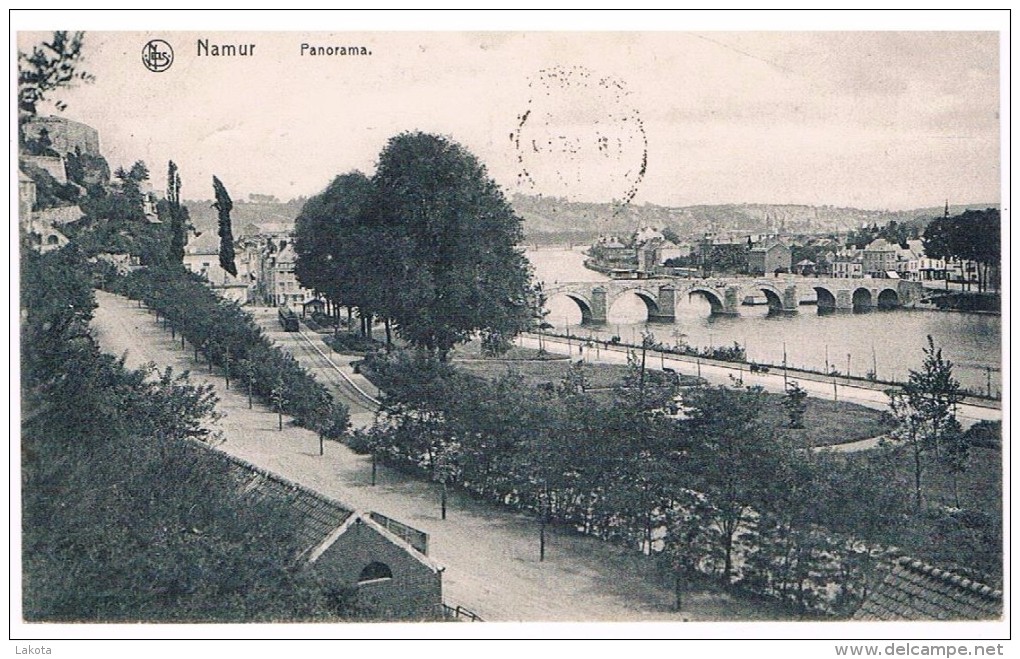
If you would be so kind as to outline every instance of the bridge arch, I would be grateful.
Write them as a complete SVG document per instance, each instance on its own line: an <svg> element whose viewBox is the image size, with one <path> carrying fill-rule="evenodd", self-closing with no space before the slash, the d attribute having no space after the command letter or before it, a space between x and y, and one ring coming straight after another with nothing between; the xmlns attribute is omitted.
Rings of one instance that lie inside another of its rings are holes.
<svg viewBox="0 0 1020 659"><path fill-rule="evenodd" d="M898 291L891 288L886 288L879 292L877 300L877 306L881 309L890 309L899 307L901 304Z"/></svg>
<svg viewBox="0 0 1020 659"><path fill-rule="evenodd" d="M628 288L620 291L611 299L607 301L607 315L611 310L613 305L628 294L633 294L639 298L645 305L647 312L647 319L651 320L660 316L660 308L658 302L658 294L654 292L641 288Z"/></svg>
<svg viewBox="0 0 1020 659"><path fill-rule="evenodd" d="M590 324L593 319L592 304L591 300L585 296L575 292L567 291L559 291L550 295L546 303L559 296L563 296L573 301L580 310L582 319L582 324Z"/></svg>
<svg viewBox="0 0 1020 659"><path fill-rule="evenodd" d="M762 282L757 282L748 287L748 292L763 292L768 303L769 313L782 312L784 308L783 303L783 293L777 288L774 285Z"/></svg>
<svg viewBox="0 0 1020 659"><path fill-rule="evenodd" d="M820 311L836 310L837 303L835 294L827 288L822 286L814 286L813 288L817 295L817 309Z"/></svg>
<svg viewBox="0 0 1020 659"><path fill-rule="evenodd" d="M699 295L707 300L711 307L711 313L716 314L721 313L724 309L724 298L718 292L710 288L699 286L695 286L688 290L688 296Z"/></svg>
<svg viewBox="0 0 1020 659"><path fill-rule="evenodd" d="M861 287L854 290L852 298L852 306L855 311L862 310L869 310L874 306L873 297L871 291L866 288Z"/></svg>

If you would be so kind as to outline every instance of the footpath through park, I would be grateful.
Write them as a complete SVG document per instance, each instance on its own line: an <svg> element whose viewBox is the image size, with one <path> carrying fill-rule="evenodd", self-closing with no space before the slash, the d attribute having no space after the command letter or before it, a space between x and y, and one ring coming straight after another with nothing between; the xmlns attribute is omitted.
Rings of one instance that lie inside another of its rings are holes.
<svg viewBox="0 0 1020 659"><path fill-rule="evenodd" d="M321 457L316 433L287 424L279 431L276 413L257 403L249 410L246 394L233 387L227 391L223 376L192 360L192 347L181 348L146 309L125 298L99 291L92 329L105 352L126 358L127 367L137 368L149 362L178 371L190 371L194 383L212 383L220 400L217 410L224 416L210 425L223 439L217 448L362 510L379 512L429 533L430 555L444 567L444 598L448 604L465 606L487 621L610 621L751 620L777 619L777 611L765 603L740 598L712 587L685 593L684 612L673 611L674 595L669 581L657 573L656 561L637 552L557 528L550 533L545 562L539 562L538 525L532 518L452 492L446 520L440 519L439 490L434 484L385 468L380 469L377 486L370 486L371 462L341 444L328 442Z"/></svg>

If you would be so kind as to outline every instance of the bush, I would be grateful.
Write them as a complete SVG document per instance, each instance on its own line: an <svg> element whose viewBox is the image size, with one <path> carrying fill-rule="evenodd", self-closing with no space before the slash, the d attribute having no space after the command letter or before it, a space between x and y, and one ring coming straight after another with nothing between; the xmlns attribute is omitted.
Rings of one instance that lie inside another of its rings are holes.
<svg viewBox="0 0 1020 659"><path fill-rule="evenodd" d="M367 353L385 348L385 344L379 341L365 337L357 333L349 332L343 332L329 336L324 339L327 344L336 352L344 354L360 354Z"/></svg>

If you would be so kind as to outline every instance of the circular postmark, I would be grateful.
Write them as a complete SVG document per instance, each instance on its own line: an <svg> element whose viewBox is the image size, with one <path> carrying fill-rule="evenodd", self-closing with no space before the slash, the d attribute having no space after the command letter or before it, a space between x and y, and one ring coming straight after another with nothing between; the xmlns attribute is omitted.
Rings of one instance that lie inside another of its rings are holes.
<svg viewBox="0 0 1020 659"><path fill-rule="evenodd" d="M612 76L599 74L582 66L558 66L538 71L529 81L530 97L524 112L518 116L518 125L511 135L519 168L517 176L518 187L540 194L553 195L573 201L605 200L612 203L617 212L633 200L645 175L647 164L647 138L641 117L624 82Z"/></svg>
<svg viewBox="0 0 1020 659"><path fill-rule="evenodd" d="M152 39L143 46L142 53L142 61L146 68L154 72L162 72L167 70L172 65L174 58L173 50L169 43L161 39Z"/></svg>

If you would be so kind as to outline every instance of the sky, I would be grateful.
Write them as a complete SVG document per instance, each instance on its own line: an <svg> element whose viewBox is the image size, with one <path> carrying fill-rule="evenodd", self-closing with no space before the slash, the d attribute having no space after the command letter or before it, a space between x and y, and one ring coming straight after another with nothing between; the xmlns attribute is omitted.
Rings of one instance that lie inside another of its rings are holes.
<svg viewBox="0 0 1020 659"><path fill-rule="evenodd" d="M385 141L400 132L418 130L446 135L476 154L505 192L549 195L581 201L630 201L673 206L730 203L792 203L897 210L953 203L1000 203L1000 35L995 32L683 32L268 32L88 31L84 66L96 82L53 94L68 105L62 115L98 128L103 152L114 168L144 159L152 171L154 187L163 188L167 159L179 165L186 199L212 198L211 178L218 175L236 200L256 192L286 199L317 194L337 175L356 169L371 174ZM158 37L174 49L174 62L165 72L151 72L142 64L142 45ZM198 40L214 44L255 44L249 57L199 56ZM302 56L301 45L366 47L371 56ZM25 51L48 36L46 32L19 32L17 46Z"/></svg>

